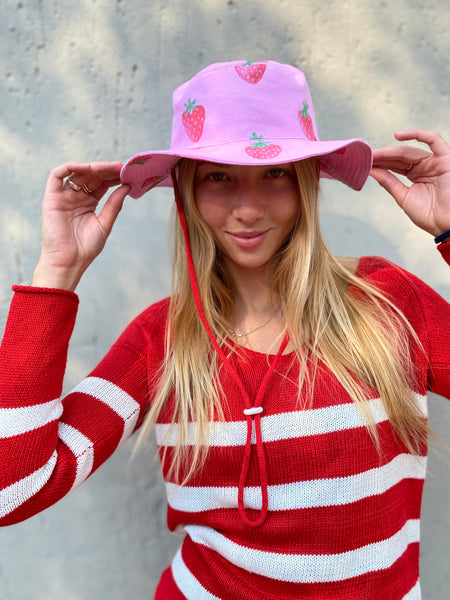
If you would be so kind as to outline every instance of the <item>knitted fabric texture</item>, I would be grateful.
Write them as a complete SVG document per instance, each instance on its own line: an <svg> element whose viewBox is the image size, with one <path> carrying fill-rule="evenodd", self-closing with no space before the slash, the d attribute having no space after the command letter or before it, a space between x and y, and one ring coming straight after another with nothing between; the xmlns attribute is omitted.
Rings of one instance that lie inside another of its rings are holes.
<svg viewBox="0 0 450 600"><path fill-rule="evenodd" d="M241 391L226 371L220 372L227 401L224 406L226 422L212 422L211 446L204 469L182 487L168 477L168 467L177 432L168 433L174 399L170 397L155 429L160 451L168 446L167 461L162 465L168 498L168 523L170 530L184 528L187 536L169 568L163 573L156 594L156 599L230 600L310 598L316 600L372 599L411 600L420 598L418 563L420 505L426 465L426 447L417 460L396 439L375 391L367 400L374 414L383 449L380 459L358 411L341 385L325 368L319 369L313 402L302 409L297 403L296 365L292 354L281 355L262 400L261 433L266 457L268 513L260 527L248 527L238 510L238 489L247 436L247 424ZM63 291L16 287L0 352L1 393L0 414L0 525L8 525L22 521L52 505L92 474L142 423L151 401L154 379L164 355L163 339L168 307L167 299L153 305L132 322L95 370L69 394L60 401L68 345L77 309L77 296ZM360 260L357 275L376 285L398 305L417 332L427 356L417 356L418 384L413 393L425 414L427 389L450 398L450 306L422 281L385 260L366 256ZM246 350L243 357L231 360L249 396L253 399L268 368L266 355ZM252 451L243 497L247 517L254 520L261 514L262 500L258 460ZM450 243L438 248L450 263ZM193 441L196 429L191 423Z"/></svg>

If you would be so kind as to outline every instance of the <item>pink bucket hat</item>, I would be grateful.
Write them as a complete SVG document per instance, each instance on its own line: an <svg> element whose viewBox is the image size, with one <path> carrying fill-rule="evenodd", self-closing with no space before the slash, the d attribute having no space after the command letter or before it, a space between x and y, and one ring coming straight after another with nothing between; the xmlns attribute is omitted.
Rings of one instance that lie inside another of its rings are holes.
<svg viewBox="0 0 450 600"><path fill-rule="evenodd" d="M121 173L122 183L131 185L130 196L138 198L155 186L172 186L171 170L178 159L182 157L226 164L253 165L267 165L291 162L314 156L320 157L321 176L338 180L357 190L361 189L368 176L372 163L372 152L368 143L360 139L325 141L319 139L312 100L304 74L295 67L271 61L236 61L211 64L175 90L173 97L174 112L170 150L144 152L131 157L123 167Z"/></svg>

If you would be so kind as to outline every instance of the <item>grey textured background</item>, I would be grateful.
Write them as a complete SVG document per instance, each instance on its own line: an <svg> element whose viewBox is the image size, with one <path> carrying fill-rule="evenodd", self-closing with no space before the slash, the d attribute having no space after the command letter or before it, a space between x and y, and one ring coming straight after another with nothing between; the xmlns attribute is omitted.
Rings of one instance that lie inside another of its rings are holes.
<svg viewBox="0 0 450 600"><path fill-rule="evenodd" d="M209 63L222 60L270 58L295 65L307 72L322 138L364 137L373 145L392 144L394 130L415 126L438 130L450 140L449 110L450 74L449 4L447 0L339 0L171 0L83 0L76 3L66 0L0 1L0 150L3 164L0 229L0 326L4 324L11 295L10 284L29 282L39 254L41 197L48 169L67 160L124 160L139 151L169 146L172 89ZM130 464L131 439L90 480L56 506L26 522L0 531L0 600L150 600L162 569L168 564L180 541L165 530L165 501L158 468L151 450ZM173 204L170 192L162 190L138 200L128 199L104 254L93 265L78 289L82 301L70 353L66 387L67 391L94 366L134 315L170 291L170 243L167 226ZM372 181L358 194L330 181L323 185L322 220L330 245L337 254L379 254L409 269L450 299L449 274L430 237L414 228L385 193ZM448 537L450 533L448 450L431 456L423 510L421 569L424 600L447 600L450 586ZM450 424L447 400L431 397L430 410L433 427L445 437Z"/></svg>

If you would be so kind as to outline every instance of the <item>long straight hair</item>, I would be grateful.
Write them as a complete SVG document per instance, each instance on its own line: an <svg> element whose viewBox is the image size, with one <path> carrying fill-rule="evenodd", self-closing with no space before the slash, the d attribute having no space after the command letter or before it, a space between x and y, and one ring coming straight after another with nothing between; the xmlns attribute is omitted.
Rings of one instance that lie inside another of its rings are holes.
<svg viewBox="0 0 450 600"><path fill-rule="evenodd" d="M279 306L299 364L298 399L305 407L313 402L315 374L322 362L344 387L360 411L375 446L381 452L375 421L367 401L368 389L374 389L379 395L395 433L412 454L418 454L427 438L427 425L412 392L417 387L413 355L422 349L414 331L398 308L376 288L344 268L328 249L321 234L317 212L319 189L319 159L311 158L294 163L301 205L299 217L290 235L273 258L272 292L274 305ZM171 456L169 476L184 484L202 465L207 453L211 421L223 418L222 393L218 376L218 359L197 312L187 271L185 242L178 218L175 223L175 245L173 267L173 284L166 329L165 354L151 408L139 436L137 446L142 443L170 397L174 398L170 436L176 423L177 434L175 450ZM234 315L234 285L225 268L211 232L199 213L194 196L195 161L184 159L179 162L178 178L204 314L218 343L234 352L227 340ZM192 423L196 435L192 446ZM161 458L166 459L167 445Z"/></svg>

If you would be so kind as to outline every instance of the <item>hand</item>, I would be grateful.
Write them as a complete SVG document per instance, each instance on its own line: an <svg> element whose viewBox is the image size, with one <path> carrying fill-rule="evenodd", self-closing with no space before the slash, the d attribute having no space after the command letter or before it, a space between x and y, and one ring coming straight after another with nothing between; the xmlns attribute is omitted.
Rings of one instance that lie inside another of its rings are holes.
<svg viewBox="0 0 450 600"><path fill-rule="evenodd" d="M43 237L41 257L34 273L33 286L55 287L74 290L84 272L91 263L101 252L112 229L114 223L122 207L124 199L130 188L123 185L119 187L111 194L98 215L96 213L98 203L111 187L120 185L121 162L96 162L88 164L81 164L69 162L52 170L48 178L43 203ZM69 186L67 178L75 184L85 187L77 192Z"/></svg>
<svg viewBox="0 0 450 600"><path fill-rule="evenodd" d="M392 195L399 205L415 224L435 236L440 234L450 229L450 147L438 133L420 129L414 129L395 133L395 138L400 141L415 140L427 144L432 152L409 146L386 147L374 150L374 160L373 167L370 173L373 178ZM393 173L405 176L413 185L406 185L396 177Z"/></svg>

